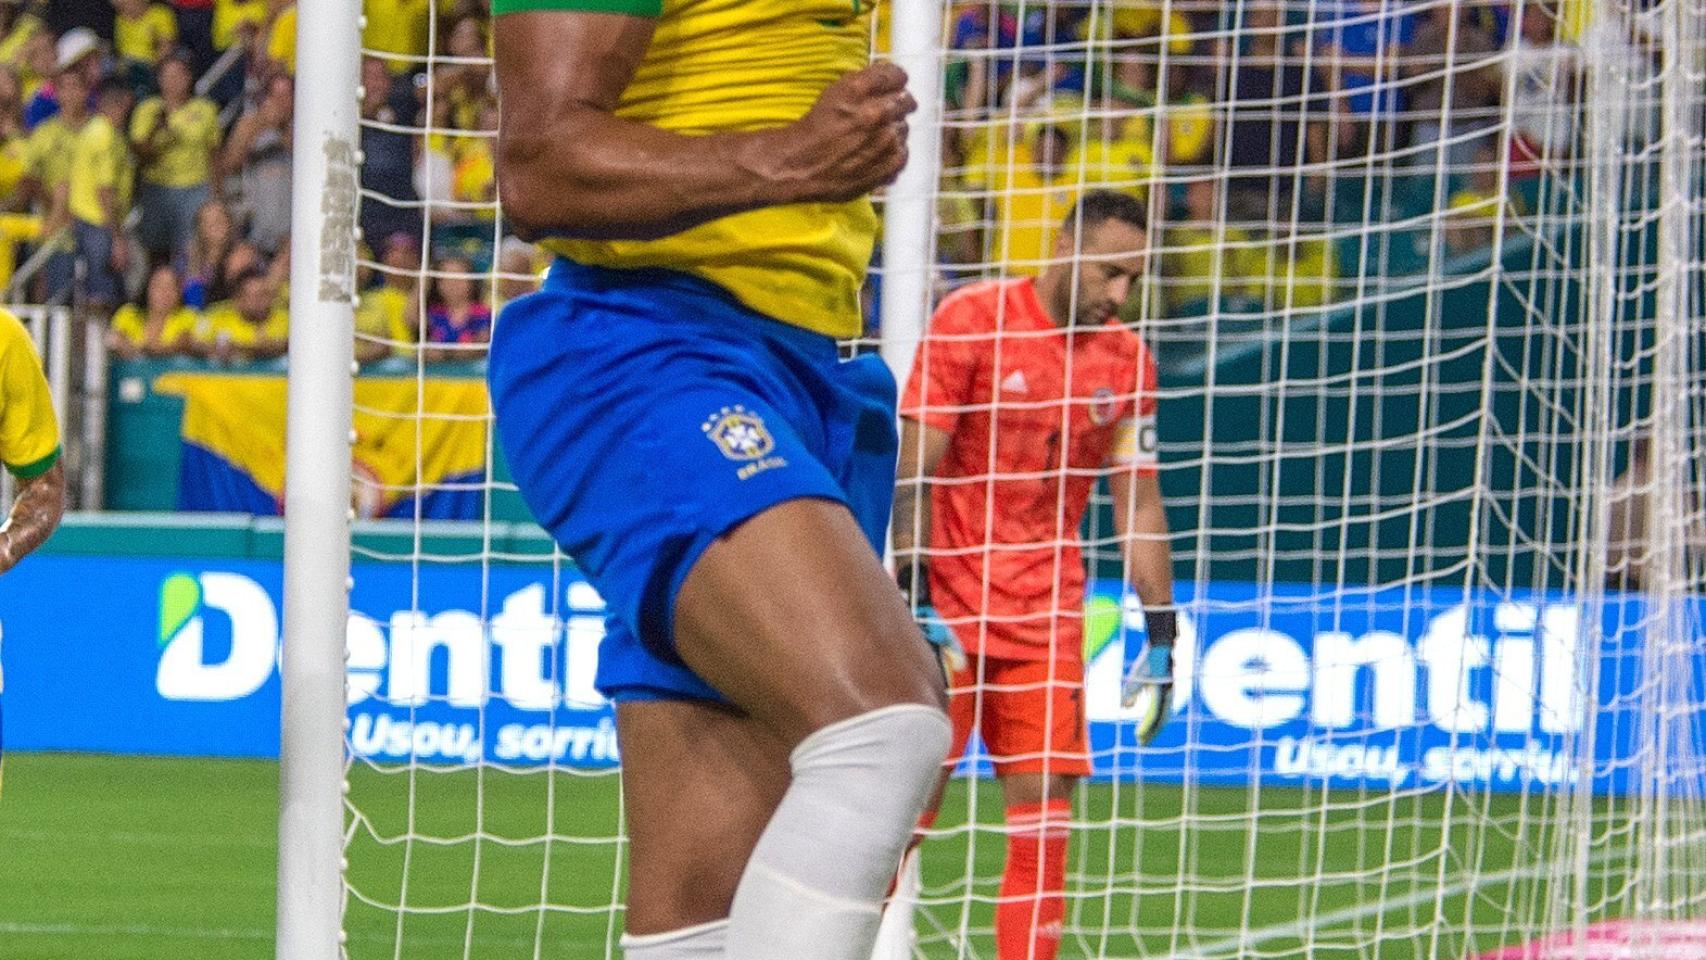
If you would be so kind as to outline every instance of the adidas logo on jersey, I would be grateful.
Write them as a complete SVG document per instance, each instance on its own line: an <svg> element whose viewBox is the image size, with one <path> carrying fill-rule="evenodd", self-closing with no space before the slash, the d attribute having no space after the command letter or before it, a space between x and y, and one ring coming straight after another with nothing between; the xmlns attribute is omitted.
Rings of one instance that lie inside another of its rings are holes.
<svg viewBox="0 0 1706 960"><path fill-rule="evenodd" d="M1006 393L1023 394L1028 394L1028 384L1022 370L1015 370L1001 382L1001 390Z"/></svg>

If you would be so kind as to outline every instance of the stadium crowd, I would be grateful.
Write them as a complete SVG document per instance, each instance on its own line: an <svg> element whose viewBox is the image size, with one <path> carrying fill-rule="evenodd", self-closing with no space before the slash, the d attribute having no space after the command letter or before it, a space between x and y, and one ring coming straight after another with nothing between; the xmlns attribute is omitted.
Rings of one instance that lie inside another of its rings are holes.
<svg viewBox="0 0 1706 960"><path fill-rule="evenodd" d="M1086 187L1107 186L1150 201L1162 255L1147 315L1174 318L1242 313L1274 317L1336 301L1363 284L1428 272L1432 262L1488 248L1500 213L1524 202L1543 170L1567 176L1579 149L1583 42L1590 28L1584 3L1427 2L1246 0L1237 4L1179 0L1088 5L962 5L951 22L940 251L963 272L1036 273L1048 254L1051 226ZM1636 77L1655 63L1653 40L1635 27L1610 39ZM1421 226L1403 235L1388 225L1408 219ZM1389 248L1412 247L1408 262Z"/></svg>
<svg viewBox="0 0 1706 960"><path fill-rule="evenodd" d="M1511 185L1576 151L1581 29L1572 4L1527 3L1513 25L1510 3L1274 2L1090 1L1043 4L959 3L951 8L938 253L944 286L1000 272L1034 274L1048 257L1054 227L1084 189L1105 185L1150 202L1162 263L1144 306L1149 316L1280 315L1338 300L1342 279L1403 272L1400 264L1369 261L1364 235L1387 222L1444 208L1428 258L1486 248ZM121 356L186 355L227 362L281 355L287 327L292 97L297 56L293 0L0 0L0 286L12 286L15 265L45 243L44 266L8 299L77 304L111 318L110 346ZM361 361L416 353L430 361L478 356L500 303L528 290L541 262L533 249L495 226L493 149L497 112L490 69L488 0L366 0L362 83L363 291L358 320ZM1651 58L1650 40L1623 37L1632 64ZM1494 135L1508 96L1513 136Z"/></svg>
<svg viewBox="0 0 1706 960"><path fill-rule="evenodd" d="M285 0L0 0L0 281L12 300L75 306L110 320L109 346L118 356L186 356L228 363L282 356L288 328L291 149L296 42L295 3ZM493 243L495 101L489 77L486 3L368 0L363 45L363 290L357 317L362 361L419 353L428 361L474 359L489 338L495 300L524 292L535 265L531 249L516 241ZM480 283L496 249L513 278L494 287ZM20 263L42 246L40 270L15 278ZM443 62L428 76L429 49Z"/></svg>

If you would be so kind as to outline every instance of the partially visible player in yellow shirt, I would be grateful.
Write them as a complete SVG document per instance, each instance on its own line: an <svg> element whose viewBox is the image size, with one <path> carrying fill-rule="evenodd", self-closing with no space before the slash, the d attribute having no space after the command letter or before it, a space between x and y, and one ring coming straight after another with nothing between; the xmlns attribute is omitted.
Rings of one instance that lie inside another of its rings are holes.
<svg viewBox="0 0 1706 960"><path fill-rule="evenodd" d="M24 557L45 542L57 526L65 509L65 480L60 458L60 439L51 394L27 330L15 315L0 309L0 461L16 482L16 495L9 515L0 528L0 576L13 568ZM0 672L0 693L5 684Z"/></svg>
<svg viewBox="0 0 1706 960"><path fill-rule="evenodd" d="M0 461L18 482L17 496L8 518L0 527L0 575L7 571L46 539L58 522L63 509L63 471L59 468L60 438L50 391L27 329L15 315L0 308Z"/></svg>
<svg viewBox="0 0 1706 960"><path fill-rule="evenodd" d="M147 0L113 0L116 15L114 23L114 49L119 57L150 65L155 64L167 54L176 43L178 38L176 18L169 7L161 3L151 3Z"/></svg>

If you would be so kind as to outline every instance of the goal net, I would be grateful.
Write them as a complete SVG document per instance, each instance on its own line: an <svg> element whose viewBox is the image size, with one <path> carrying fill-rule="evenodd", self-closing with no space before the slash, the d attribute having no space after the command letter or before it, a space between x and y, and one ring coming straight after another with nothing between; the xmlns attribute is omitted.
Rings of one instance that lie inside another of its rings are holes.
<svg viewBox="0 0 1706 960"><path fill-rule="evenodd" d="M915 250L888 244L867 288L872 334L847 350L885 349L904 377L935 304L964 285L1086 269L1057 256L1056 230L1079 196L1098 187L1128 193L1146 207L1152 267L1118 318L1142 337L1158 367L1158 447L1181 630L1172 719L1152 745L1138 745L1118 690L1144 634L1106 484L1097 479L1083 523L1068 525L1075 471L1012 478L992 467L955 480L995 491L1050 482L1060 491L1054 562L1086 565L1086 590L1035 612L1083 648L1093 773L1074 794L1062 958L1701 956L1706 949L1706 626L1703 622L1706 248L1706 5L1699 0L1201 2L1194 0L927 3L938 34L937 171L886 196L888 224L929 221ZM397 439L354 470L355 531L349 638L344 949L349 958L614 957L623 923L624 829L614 727L590 680L603 630L601 599L522 509L488 424L479 335L462 335L470 303L497 307L530 289L545 261L507 231L495 198L488 24L472 4L432 3L425 57L367 39L364 113L356 429ZM925 958L993 958L1007 832L988 750L975 743L923 848L912 952ZM1038 401L995 390L976 402L986 412ZM871 22L875 57L890 50L887 6ZM899 517L931 555L925 518ZM1141 400L1135 382L1112 385L1117 402Z"/></svg>

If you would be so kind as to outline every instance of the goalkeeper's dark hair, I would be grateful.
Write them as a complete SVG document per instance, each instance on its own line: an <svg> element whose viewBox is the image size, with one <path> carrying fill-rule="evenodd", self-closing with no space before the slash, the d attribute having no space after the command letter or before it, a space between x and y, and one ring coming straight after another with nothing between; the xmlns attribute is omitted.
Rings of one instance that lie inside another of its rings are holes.
<svg viewBox="0 0 1706 960"><path fill-rule="evenodd" d="M1081 219L1086 230L1111 220L1117 220L1147 232L1149 225L1147 205L1126 193L1104 189L1095 189L1085 193L1065 219L1062 226L1063 234L1069 234L1077 228Z"/></svg>

